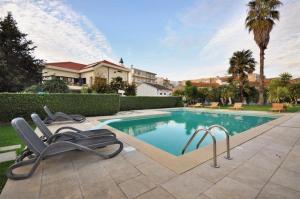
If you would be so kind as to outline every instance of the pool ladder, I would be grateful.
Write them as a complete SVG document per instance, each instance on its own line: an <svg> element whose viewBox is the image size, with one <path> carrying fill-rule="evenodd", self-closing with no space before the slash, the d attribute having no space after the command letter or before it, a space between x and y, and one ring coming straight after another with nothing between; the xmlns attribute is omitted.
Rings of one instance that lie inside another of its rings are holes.
<svg viewBox="0 0 300 199"><path fill-rule="evenodd" d="M213 125L207 128L201 128L196 130L192 136L188 141L184 147L182 151L182 154L184 154L187 149L194 139L199 132L204 131L205 133L201 138L199 142L197 143L196 148L197 150L202 142L203 142L207 135L210 135L213 141L213 164L212 166L216 168L220 168L219 167L217 163L217 149L216 140L215 136L211 133L211 130L215 128L218 128L223 131L226 135L227 154L225 158L229 160L233 159L230 156L230 143L229 132L223 126L217 125Z"/></svg>

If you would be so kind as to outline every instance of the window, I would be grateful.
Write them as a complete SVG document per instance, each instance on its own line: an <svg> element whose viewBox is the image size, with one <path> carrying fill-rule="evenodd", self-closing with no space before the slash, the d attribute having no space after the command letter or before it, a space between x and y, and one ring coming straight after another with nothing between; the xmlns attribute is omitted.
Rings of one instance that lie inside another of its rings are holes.
<svg viewBox="0 0 300 199"><path fill-rule="evenodd" d="M162 93L159 94L162 95Z"/></svg>

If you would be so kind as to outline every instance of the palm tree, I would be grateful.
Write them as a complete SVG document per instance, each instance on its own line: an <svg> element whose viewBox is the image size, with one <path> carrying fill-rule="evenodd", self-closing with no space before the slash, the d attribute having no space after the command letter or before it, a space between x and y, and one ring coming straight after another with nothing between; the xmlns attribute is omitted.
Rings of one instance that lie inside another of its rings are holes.
<svg viewBox="0 0 300 199"><path fill-rule="evenodd" d="M291 78L292 80L292 75L290 73L284 72L286 73L283 73L279 75L280 77L281 82L283 86L287 86L290 82Z"/></svg>
<svg viewBox="0 0 300 199"><path fill-rule="evenodd" d="M231 57L229 62L230 66L227 73L232 74L233 79L238 81L239 83L240 95L240 99L242 103L244 100L244 94L243 96L245 82L246 83L248 80L248 74L254 72L255 68L256 61L255 60L252 56L252 51L250 50L241 50L243 51L238 51L234 52L232 57Z"/></svg>
<svg viewBox="0 0 300 199"><path fill-rule="evenodd" d="M260 83L259 92L259 104L264 104L264 54L270 39L270 33L272 29L275 24L275 20L279 20L279 11L276 9L282 4L280 0L251 0L247 5L249 9L248 14L246 18L246 27L250 32L252 31L254 35L254 39L260 50L260 80L259 85Z"/></svg>

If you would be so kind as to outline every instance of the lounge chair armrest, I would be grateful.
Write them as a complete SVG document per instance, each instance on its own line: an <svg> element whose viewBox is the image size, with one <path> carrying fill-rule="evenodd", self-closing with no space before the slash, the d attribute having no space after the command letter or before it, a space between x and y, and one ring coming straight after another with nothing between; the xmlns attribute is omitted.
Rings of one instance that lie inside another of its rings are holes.
<svg viewBox="0 0 300 199"><path fill-rule="evenodd" d="M54 115L55 118L59 118L59 117L72 120L73 118L67 114L66 114L62 112L56 112Z"/></svg>
<svg viewBox="0 0 300 199"><path fill-rule="evenodd" d="M73 132L62 132L64 133L60 133L52 135L47 141L48 143L52 143L56 141L59 137L63 136L70 137L70 139L83 138L88 138L88 137L81 134L80 134Z"/></svg>
<svg viewBox="0 0 300 199"><path fill-rule="evenodd" d="M57 129L54 133L55 134L59 133L61 130L67 130L65 129L70 130L77 132L81 132L82 131L78 129L73 127L65 126L66 127L61 127Z"/></svg>
<svg viewBox="0 0 300 199"><path fill-rule="evenodd" d="M74 147L74 149L80 150L86 152L91 153L95 155L99 156L103 158L109 158L109 156L102 154L88 147L71 142L67 141L58 141L60 142L56 142L49 145L42 153L42 155L47 155L47 151L51 149L51 148L55 148L61 146L67 146Z"/></svg>

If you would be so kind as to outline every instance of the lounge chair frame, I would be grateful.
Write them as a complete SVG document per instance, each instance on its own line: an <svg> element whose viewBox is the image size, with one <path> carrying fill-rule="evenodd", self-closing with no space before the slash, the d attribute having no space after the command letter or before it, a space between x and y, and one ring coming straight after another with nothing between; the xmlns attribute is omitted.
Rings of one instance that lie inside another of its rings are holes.
<svg viewBox="0 0 300 199"><path fill-rule="evenodd" d="M96 143L95 141L96 137L85 138L81 140L87 144L85 145L80 144L80 139L78 143L67 141L52 142L51 144L47 144L42 141L34 132L26 121L22 118L14 118L11 123L14 128L21 137L26 144L29 149L35 156L31 159L20 161L15 163L8 168L7 175L8 178L16 180L20 180L28 178L32 176L35 171L42 160L47 158L51 156L58 155L70 151L78 150L86 152L100 157L105 159L114 157L122 151L123 147L123 143L118 140L112 136L104 136L98 137L99 143ZM92 149L102 147L103 147L116 144L120 147L115 151L109 154L103 154ZM29 172L21 174L17 174L12 171L15 169L21 167L32 164L33 164ZM92 141L90 145L88 144L89 140ZM106 141L102 139L106 137Z"/></svg>
<svg viewBox="0 0 300 199"><path fill-rule="evenodd" d="M44 120L45 124L50 124L54 122L61 121L71 121L78 122L80 123L85 121L87 119L83 116L78 114L79 115L69 115L62 112L57 112L53 114L47 106L43 106L44 110L47 114L47 116Z"/></svg>

